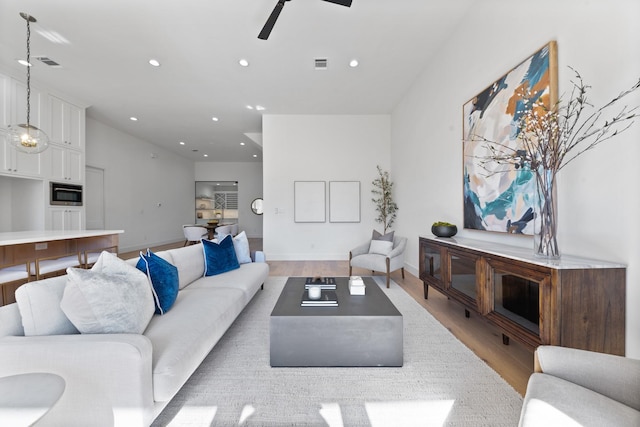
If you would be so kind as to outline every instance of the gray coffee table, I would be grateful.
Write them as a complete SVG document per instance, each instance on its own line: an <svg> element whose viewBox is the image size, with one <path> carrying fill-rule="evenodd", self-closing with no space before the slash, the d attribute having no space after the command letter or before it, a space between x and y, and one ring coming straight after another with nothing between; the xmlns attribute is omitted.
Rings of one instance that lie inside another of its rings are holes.
<svg viewBox="0 0 640 427"><path fill-rule="evenodd" d="M349 295L348 277L336 278L339 307L301 307L300 304L306 278L302 277L289 278L271 314L270 321L270 362L272 367L308 367L319 366L328 367L351 366L357 367L372 366L384 366L395 367L403 365L403 319L401 314L375 282L370 278L364 278L366 289L366 295Z"/></svg>

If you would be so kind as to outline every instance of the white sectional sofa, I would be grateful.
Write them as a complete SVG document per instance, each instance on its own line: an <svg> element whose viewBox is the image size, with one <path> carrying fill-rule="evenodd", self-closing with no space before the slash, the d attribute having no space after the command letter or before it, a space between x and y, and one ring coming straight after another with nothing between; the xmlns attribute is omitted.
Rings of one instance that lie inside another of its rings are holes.
<svg viewBox="0 0 640 427"><path fill-rule="evenodd" d="M78 334L25 336L21 311L16 303L0 308L0 377L24 373L43 372L58 374L66 381L66 388L61 398L38 425L47 426L148 426L175 395L262 286L270 272L266 262L241 263L240 268L213 276L203 277L205 266L202 244L156 253L162 258L177 267L180 287L176 301L169 311L163 315L154 315L142 334ZM67 275L39 281L50 289L49 299L54 301L62 296ZM32 302L32 310L48 310L45 303ZM137 263L135 259L126 261L133 266Z"/></svg>

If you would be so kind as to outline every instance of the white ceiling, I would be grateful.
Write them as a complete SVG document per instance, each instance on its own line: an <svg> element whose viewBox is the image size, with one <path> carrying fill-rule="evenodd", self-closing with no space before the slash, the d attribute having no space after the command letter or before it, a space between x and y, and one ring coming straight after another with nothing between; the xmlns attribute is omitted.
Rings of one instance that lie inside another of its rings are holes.
<svg viewBox="0 0 640 427"><path fill-rule="evenodd" d="M350 8L319 0L294 0L287 2L268 41L256 38L278 0L271 0L0 0L0 67L21 77L27 72L15 60L26 57L26 24L18 12L27 12L39 20L32 25L31 56L46 56L61 64L61 68L52 68L32 59L32 84L53 88L86 104L89 116L123 131L198 161L262 161L261 147L250 139L261 140L261 112L247 110L246 105L263 105L265 114L389 114L425 66L439 66L432 58L474 0L354 0ZM42 31L58 33L67 43L55 43L42 36ZM314 58L328 58L328 69L320 71L314 69ZM148 64L150 58L157 58L162 65L156 69ZM242 68L237 62L241 57L250 61L250 67ZM350 69L348 62L355 57L360 67ZM131 115L140 118L137 122L129 121Z"/></svg>

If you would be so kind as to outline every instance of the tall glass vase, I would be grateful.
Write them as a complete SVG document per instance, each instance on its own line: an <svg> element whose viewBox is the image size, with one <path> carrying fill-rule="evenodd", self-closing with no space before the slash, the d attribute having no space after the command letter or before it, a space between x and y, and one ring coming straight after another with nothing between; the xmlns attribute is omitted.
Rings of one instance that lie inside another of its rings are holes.
<svg viewBox="0 0 640 427"><path fill-rule="evenodd" d="M550 170L542 169L535 172L537 183L537 196L535 200L534 235L534 254L538 257L550 259L556 259L560 258L560 253L557 241L557 216L556 193L556 171Z"/></svg>

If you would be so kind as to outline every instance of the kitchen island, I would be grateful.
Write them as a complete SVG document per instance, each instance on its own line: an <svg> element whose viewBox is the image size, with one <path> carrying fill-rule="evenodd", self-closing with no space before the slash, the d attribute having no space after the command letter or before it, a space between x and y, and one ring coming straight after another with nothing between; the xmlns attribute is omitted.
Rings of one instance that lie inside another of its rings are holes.
<svg viewBox="0 0 640 427"><path fill-rule="evenodd" d="M90 230L68 231L43 230L39 231L5 232L0 234L0 267L33 261L37 258L60 256L91 250L96 250L107 247L118 246L119 236L124 230Z"/></svg>
<svg viewBox="0 0 640 427"><path fill-rule="evenodd" d="M118 248L119 236L124 230L90 230L68 231L45 230L41 231L0 232L0 270L6 267L20 268L22 264L22 271L27 270L28 263L34 264L36 259L68 256L100 251L106 248ZM26 279L20 280L11 279L6 283L0 283L0 306L15 301L14 292Z"/></svg>

